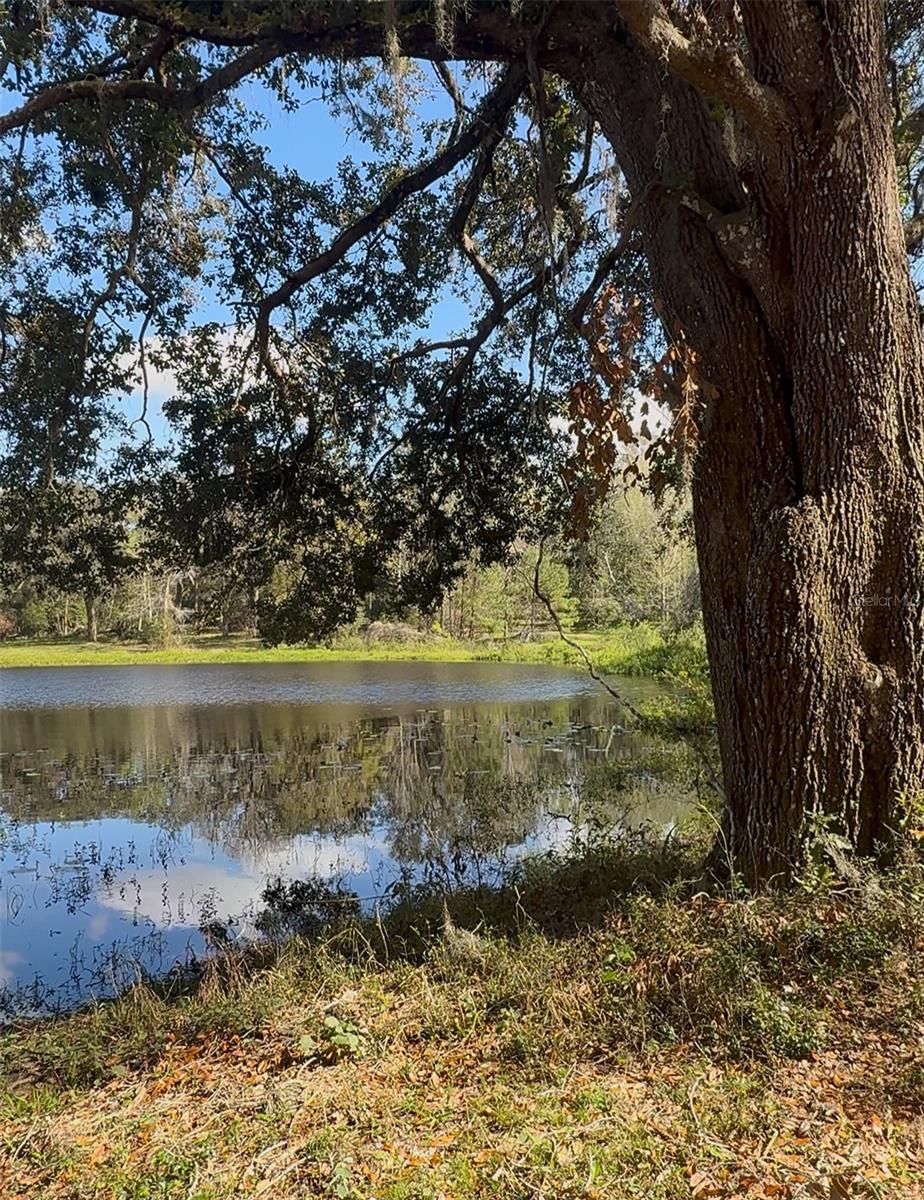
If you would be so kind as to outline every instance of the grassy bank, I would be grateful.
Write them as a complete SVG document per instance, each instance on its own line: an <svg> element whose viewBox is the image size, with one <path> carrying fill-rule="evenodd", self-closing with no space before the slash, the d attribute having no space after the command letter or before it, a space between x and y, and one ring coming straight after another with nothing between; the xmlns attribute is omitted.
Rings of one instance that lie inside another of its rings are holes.
<svg viewBox="0 0 924 1200"><path fill-rule="evenodd" d="M358 637L341 640L331 646L264 646L257 641L238 638L200 637L187 644L160 647L126 643L62 641L0 641L0 668L43 666L356 661L421 661L444 662L489 661L583 665L580 654L556 637L533 641L459 641L443 638L431 638L413 642L373 642ZM601 670L616 674L652 674L668 669L678 660L695 662L704 661L701 636L693 631L668 640L654 626L636 625L602 633L576 634L576 639Z"/></svg>
<svg viewBox="0 0 924 1200"><path fill-rule="evenodd" d="M848 881L818 870L792 896L706 896L696 889L697 848L607 842L576 851L568 861L528 863L505 890L453 895L448 927L435 894L408 894L377 922L333 917L316 904L304 915L315 936L286 941L279 950L227 955L196 980L161 989L140 985L121 999L68 1018L16 1029L0 1038L0 1192L7 1197L129 1198L331 1197L391 1200L594 1197L622 1198L917 1197L924 1190L922 872L914 863L878 877L850 869Z"/></svg>

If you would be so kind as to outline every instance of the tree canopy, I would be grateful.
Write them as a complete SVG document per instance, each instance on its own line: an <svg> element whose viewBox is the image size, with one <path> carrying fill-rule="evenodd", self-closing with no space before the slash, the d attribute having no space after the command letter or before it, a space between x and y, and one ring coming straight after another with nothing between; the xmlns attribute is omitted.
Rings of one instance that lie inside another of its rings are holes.
<svg viewBox="0 0 924 1200"><path fill-rule="evenodd" d="M486 564L504 559L514 539L558 529L578 496L581 515L614 455L614 428L630 436L626 405L631 372L619 367L607 390L571 387L589 375L581 329L606 273L627 203L616 166L598 144L595 125L566 86L532 62L449 68L443 61L459 54L450 27L462 13L435 8L433 69L402 58L414 35L408 5L329 6L330 30L357 8L371 21L368 48L385 59L346 61L332 41L299 47L273 25L274 7L224 5L224 32L194 28L171 6L16 5L7 9L2 35L4 82L15 102L3 118L2 434L6 561L23 562L23 514L51 489L58 505L91 487L146 498L151 537L167 554L199 566L233 562L243 585L263 585L284 562L289 589L264 613L263 630L272 640L316 634L343 620L401 546L403 586L416 602L434 602L475 551ZM312 103L323 103L363 147L363 161L344 158L332 179L312 179L273 159L265 143L268 122L288 112L310 140ZM639 247L623 246L623 275L607 303L639 341L655 329ZM164 407L173 441L169 449L151 435L149 375L168 365L177 382ZM434 308L451 296L456 331L434 340L428 330ZM579 463L564 430L586 432ZM324 19L320 6L310 5L300 19ZM257 104L241 99L244 84L258 90ZM195 25L206 9L193 4L186 15Z"/></svg>
<svg viewBox="0 0 924 1200"><path fill-rule="evenodd" d="M677 478L680 459L695 438L696 366L680 331L663 338L634 223L636 207L593 118L557 70L607 8L679 75L707 85L721 122L724 104L760 127L786 122L785 106L750 78L736 52L735 5L720 3L657 4L482 3L164 4L9 3L2 22L2 77L12 103L2 118L2 471L6 561L24 561L23 514L51 487L62 522L67 496L85 496L87 486L149 496L153 538L172 555L199 566L234 562L243 586L264 584L286 562L290 589L263 623L272 639L323 631L344 618L400 544L413 597L434 601L475 549L487 563L504 559L515 536L564 528L585 535L593 503L608 489L619 441L632 444L640 428L629 420L639 385L672 409L666 432L649 449L655 486ZM919 6L905 1L889 9L896 139L912 252L924 245ZM307 178L267 149L268 124L285 112L307 140L320 101L365 148L362 162L346 157L331 179ZM151 371L170 365L177 384L165 407L173 440L171 452L152 438L148 410ZM448 288L468 326L434 340L427 329ZM118 401L141 388L137 412Z"/></svg>

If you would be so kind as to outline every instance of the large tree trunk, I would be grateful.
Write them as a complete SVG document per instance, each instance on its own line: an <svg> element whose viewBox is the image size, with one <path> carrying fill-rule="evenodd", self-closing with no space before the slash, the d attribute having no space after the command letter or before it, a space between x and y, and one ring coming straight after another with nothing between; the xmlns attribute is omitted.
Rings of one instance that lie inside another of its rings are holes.
<svg viewBox="0 0 924 1200"><path fill-rule="evenodd" d="M864 853L889 844L899 823L901 799L921 790L924 759L924 691L922 613L924 501L921 443L924 391L921 334L898 212L879 2L852 0L850 4L800 8L802 26L783 3L749 8L755 73L774 79L799 114L799 128L776 145L757 148L748 163L734 163L728 134L695 89L668 73L625 33L585 73L579 89L613 143L634 195L645 195L640 218L665 325L695 350L703 391L693 481L694 511L705 620L727 801L727 829L718 854L749 880L788 876L797 867L813 824L823 814Z"/></svg>

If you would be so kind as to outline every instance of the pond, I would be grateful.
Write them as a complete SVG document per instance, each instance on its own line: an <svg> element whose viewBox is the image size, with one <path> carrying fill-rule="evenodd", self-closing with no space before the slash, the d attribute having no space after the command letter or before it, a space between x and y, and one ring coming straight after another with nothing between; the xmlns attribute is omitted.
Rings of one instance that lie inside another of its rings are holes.
<svg viewBox="0 0 924 1200"><path fill-rule="evenodd" d="M626 713L583 672L524 664L345 663L13 669L0 671L0 1007L4 1014L40 1014L114 992L139 976L159 974L207 955L217 927L232 939L257 937L267 889L279 880L330 879L353 891L367 908L387 902L398 884L430 879L450 890L471 882L492 882L526 852L556 853L593 824L650 824L667 831L691 803L685 748L626 728ZM632 703L658 693L652 681L622 679L617 687Z"/></svg>

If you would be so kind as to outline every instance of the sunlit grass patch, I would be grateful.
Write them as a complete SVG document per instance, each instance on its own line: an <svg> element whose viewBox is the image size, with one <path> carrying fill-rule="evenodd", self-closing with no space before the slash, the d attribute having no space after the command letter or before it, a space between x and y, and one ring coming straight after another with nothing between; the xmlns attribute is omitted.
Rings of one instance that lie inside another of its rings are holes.
<svg viewBox="0 0 924 1200"><path fill-rule="evenodd" d="M265 646L253 638L198 636L186 643L164 646L101 641L94 643L75 640L0 641L0 667L33 667L79 665L129 665L363 661L411 661L444 662L490 661L584 667L581 653L551 633L532 640L482 640L460 641L445 637L422 637L418 642L372 641L355 635L318 646ZM668 638L653 624L641 623L605 631L572 635L602 671L611 674L652 675L673 671L703 671L706 665L701 630L687 631Z"/></svg>

